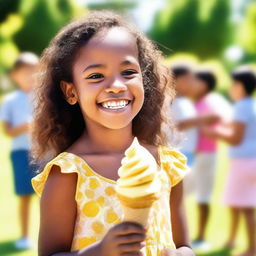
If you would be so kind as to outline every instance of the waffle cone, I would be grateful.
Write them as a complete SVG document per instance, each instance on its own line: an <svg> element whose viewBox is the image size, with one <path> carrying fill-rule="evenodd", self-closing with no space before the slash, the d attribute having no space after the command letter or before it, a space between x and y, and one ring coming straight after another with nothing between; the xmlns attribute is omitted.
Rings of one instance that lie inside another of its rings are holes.
<svg viewBox="0 0 256 256"><path fill-rule="evenodd" d="M123 211L124 215L124 221L126 221L135 222L140 224L143 226L147 226L149 216L152 204L159 198L156 194L153 194L141 197L131 198L126 197L117 193L117 197L119 198Z"/></svg>
<svg viewBox="0 0 256 256"><path fill-rule="evenodd" d="M147 208L131 208L124 205L122 205L122 207L124 215L124 221L133 222L135 222L140 224L145 227L146 225L147 227L149 215L151 210L151 207Z"/></svg>

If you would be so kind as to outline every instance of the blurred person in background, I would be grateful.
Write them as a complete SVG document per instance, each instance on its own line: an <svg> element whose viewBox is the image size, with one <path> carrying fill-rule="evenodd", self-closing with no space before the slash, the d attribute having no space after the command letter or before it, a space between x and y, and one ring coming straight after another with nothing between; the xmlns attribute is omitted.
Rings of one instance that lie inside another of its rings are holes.
<svg viewBox="0 0 256 256"><path fill-rule="evenodd" d="M34 175L33 174L34 169L30 162L29 156L30 144L28 132L32 117L32 110L31 93L34 83L34 77L38 62L38 57L32 53L27 52L21 54L17 59L10 73L11 80L17 85L17 89L6 96L1 107L1 117L5 134L12 137L12 143L10 156L13 169L14 185L16 194L19 198L19 213L21 229L21 238L15 242L15 247L18 249L29 249L34 246L28 236L29 218L29 211L31 203L31 199L34 192L31 183L31 179Z"/></svg>
<svg viewBox="0 0 256 256"><path fill-rule="evenodd" d="M230 209L231 219L231 223L228 240L225 247L232 248L235 246L235 240L238 228L240 216L244 216L246 223L246 229L248 241L248 247L246 251L239 256L256 256L256 220L255 216L256 200L256 100L252 97L256 84L256 78L254 73L248 68L244 69L238 69L232 73L232 85L230 91L230 96L235 103L234 106L233 121L227 125L220 125L215 129L205 129L204 133L211 138L223 140L230 144L230 169L226 184L224 196L224 202Z"/></svg>
<svg viewBox="0 0 256 256"><path fill-rule="evenodd" d="M198 140L198 127L203 125L215 123L219 119L218 115L214 114L207 114L198 116L192 98L195 88L195 76L192 70L188 65L184 64L180 64L170 68L173 74L176 91L176 96L171 107L171 113L175 120L178 129L181 133L181 142L180 146L182 153L186 155L187 159L187 164L191 167L193 166ZM195 188L194 180L195 178L192 171L184 178L184 184L185 192L188 194L196 189Z"/></svg>
<svg viewBox="0 0 256 256"><path fill-rule="evenodd" d="M173 75L175 86L176 92L176 96L173 102L172 108L172 112L176 121L178 129L182 131L183 139L181 147L182 151L187 157L187 163L190 167L194 161L194 155L196 151L198 135L197 127L202 125L214 123L219 120L218 115L214 114L209 114L198 116L196 109L192 100L193 93L195 80L195 76L193 72L189 66L183 65L179 65L171 68Z"/></svg>
<svg viewBox="0 0 256 256"><path fill-rule="evenodd" d="M191 94L191 90L193 90L194 77L193 73L189 67L185 65L180 65L178 66L171 67L171 72L172 70L176 91L177 95L176 96L171 107L171 110L178 128L182 133L182 142L180 146L183 153L187 158L187 163L190 167L193 163L197 142L197 130L195 126L197 125L199 121L196 117L196 110L193 103L190 98Z"/></svg>
<svg viewBox="0 0 256 256"><path fill-rule="evenodd" d="M202 128L212 126L215 124L205 124L200 126L196 151L196 155L194 164L193 169L193 173L195 185L196 200L198 205L199 216L198 221L198 233L195 240L193 241L192 245L194 249L205 250L210 250L210 245L205 239L205 235L206 229L209 219L210 212L210 208L209 204L211 199L213 188L215 175L216 163L216 156L217 144L215 139L209 138L202 133ZM214 74L210 71L206 70L196 71L195 77L196 76L195 88L193 91L193 97L195 101L195 106L198 116L212 115L216 115L216 112L214 108L214 105L210 103L208 99L211 92L213 92L216 86L216 78ZM218 119L214 120L217 121Z"/></svg>

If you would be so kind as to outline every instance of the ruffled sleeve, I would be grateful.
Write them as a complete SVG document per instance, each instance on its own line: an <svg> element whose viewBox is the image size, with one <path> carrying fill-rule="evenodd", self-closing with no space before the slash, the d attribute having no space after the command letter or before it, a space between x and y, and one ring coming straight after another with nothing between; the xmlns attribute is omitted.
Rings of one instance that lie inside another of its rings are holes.
<svg viewBox="0 0 256 256"><path fill-rule="evenodd" d="M161 163L162 167L167 173L170 178L171 183L172 187L179 183L182 180L189 170L189 168L186 164L187 160L185 156L181 153L173 148L161 147Z"/></svg>
<svg viewBox="0 0 256 256"><path fill-rule="evenodd" d="M43 171L36 176L31 180L32 185L36 193L40 196L41 196L46 182L48 177L51 170L54 165L59 166L60 168L61 173L78 173L78 180L79 180L81 175L80 174L78 167L77 169L76 163L67 157L67 153L62 153L48 163L45 167Z"/></svg>

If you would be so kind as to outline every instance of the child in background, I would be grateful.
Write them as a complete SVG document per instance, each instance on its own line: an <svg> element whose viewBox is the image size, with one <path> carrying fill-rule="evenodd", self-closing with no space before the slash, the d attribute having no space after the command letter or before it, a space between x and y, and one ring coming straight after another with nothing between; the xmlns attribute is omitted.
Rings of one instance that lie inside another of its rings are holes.
<svg viewBox="0 0 256 256"><path fill-rule="evenodd" d="M182 131L182 135L185 139L182 141L181 148L182 152L187 158L187 165L192 166L194 159L194 155L196 150L197 142L197 131L196 127L197 122L196 118L197 114L193 103L190 99L191 94L191 90L193 90L194 76L190 68L184 65L178 65L180 66L175 66L171 68L174 77L176 92L177 94L171 106L172 113L177 124L178 129Z"/></svg>
<svg viewBox="0 0 256 256"><path fill-rule="evenodd" d="M195 88L195 76L192 71L191 68L185 65L179 65L171 68L174 78L175 85L176 91L176 96L171 107L172 113L177 124L178 130L182 131L182 135L183 139L181 144L181 148L182 152L187 158L187 163L190 167L193 164L196 151L198 136L198 128L202 125L215 123L219 118L216 114L207 114L198 116L192 99Z"/></svg>
<svg viewBox="0 0 256 256"><path fill-rule="evenodd" d="M187 162L188 166L193 167L196 151L198 140L198 128L203 125L215 123L218 119L218 116L210 113L198 116L192 99L194 93L195 87L195 76L190 67L183 64L184 65L178 65L171 68L174 78L175 85L176 91L176 96L171 107L171 113L175 120L178 129L181 133L181 140L180 149L183 154L187 157ZM191 170L186 176L184 180L184 186L185 194L188 195L195 191L195 176L192 168Z"/></svg>
<svg viewBox="0 0 256 256"><path fill-rule="evenodd" d="M37 56L31 53L22 53L16 61L10 73L10 77L19 88L13 92L6 96L1 107L1 117L5 134L12 137L11 160L13 171L14 183L15 191L19 198L19 211L22 237L15 244L16 248L21 249L29 249L33 246L28 236L29 218L29 213L33 191L31 184L31 179L33 176L33 167L29 162L29 156L30 144L28 131L32 116L32 108L31 93L34 83L34 76L38 62Z"/></svg>
<svg viewBox="0 0 256 256"><path fill-rule="evenodd" d="M256 200L256 100L252 97L256 84L256 78L252 71L248 68L235 70L232 76L233 82L230 91L230 96L235 103L234 107L233 120L229 125L218 126L215 130L204 129L205 134L211 138L224 140L231 145L230 150L230 169L225 189L224 200L225 204L230 207L231 221L231 225L227 247L232 248L235 246L235 240L238 228L240 216L244 215L246 223L246 232L248 240L248 247L246 251L239 256L256 256L256 220L255 216Z"/></svg>
<svg viewBox="0 0 256 256"><path fill-rule="evenodd" d="M107 12L96 12L89 14L86 18L69 24L55 37L44 53L41 62L43 72L41 78L35 115L34 136L35 146L34 151L36 159L41 159L51 152L51 160L40 174L32 180L34 188L41 197L41 211L39 245L39 256L60 255L103 256L142 255L141 250L142 246L144 256L194 255L189 245L183 210L182 191L182 178L186 172L185 159L181 153L165 146L166 140L161 128L165 119L164 107L173 93L168 72L161 64L162 55L146 37L115 14ZM115 193L116 180L119 178L117 172L126 149L131 143L136 135L140 142L158 161L163 181L161 198L154 205L154 209L150 217L148 231L136 223L122 222L122 211Z"/></svg>
<svg viewBox="0 0 256 256"><path fill-rule="evenodd" d="M211 139L207 137L203 134L201 129L205 126L201 126L199 130L198 142L196 151L197 151L195 162L193 168L193 172L195 179L196 200L198 205L199 214L198 229L198 234L196 238L193 242L193 248L203 250L207 250L211 247L205 240L205 233L209 218L210 210L209 204L211 197L213 189L216 165L216 155L217 145L215 139ZM196 74L196 87L194 92L195 104L198 116L202 116L212 114L216 114L212 104L208 100L210 93L215 89L216 85L216 79L212 72L204 70L206 71L198 71Z"/></svg>

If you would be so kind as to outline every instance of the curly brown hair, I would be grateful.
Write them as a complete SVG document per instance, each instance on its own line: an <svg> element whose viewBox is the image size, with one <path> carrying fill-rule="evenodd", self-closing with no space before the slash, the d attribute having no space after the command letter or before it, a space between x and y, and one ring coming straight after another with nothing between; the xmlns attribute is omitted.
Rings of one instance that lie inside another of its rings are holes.
<svg viewBox="0 0 256 256"><path fill-rule="evenodd" d="M35 102L34 123L32 133L33 143L32 152L35 159L48 160L66 149L76 141L82 134L86 128L85 124L79 104L71 105L67 103L60 87L61 80L72 82L72 66L76 58L78 51L82 47L96 34L104 28L121 27L126 29L133 35L136 40L138 51L138 57L142 73L145 97L144 103L142 108L132 122L132 129L133 135L138 137L139 140L152 145L167 145L167 139L163 127L167 122L166 118L168 111L164 110L165 105L169 105L174 96L174 89L171 76L170 71L162 65L162 55L154 43L143 34L117 14L107 11L95 11L90 13L84 18L73 22L64 27L55 37L43 53L40 61L39 82L35 95Z"/></svg>

